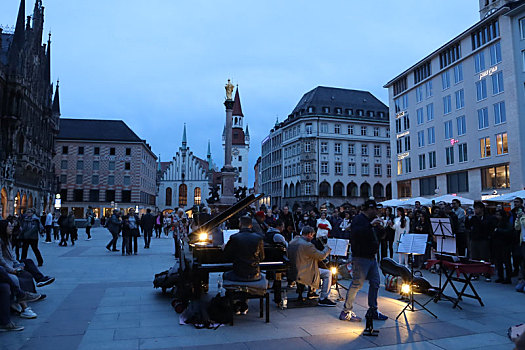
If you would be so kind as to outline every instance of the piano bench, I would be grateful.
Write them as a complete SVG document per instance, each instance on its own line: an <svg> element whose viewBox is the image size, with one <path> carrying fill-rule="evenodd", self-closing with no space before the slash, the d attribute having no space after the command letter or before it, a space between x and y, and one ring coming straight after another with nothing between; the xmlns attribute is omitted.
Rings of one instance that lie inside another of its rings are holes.
<svg viewBox="0 0 525 350"><path fill-rule="evenodd" d="M266 301L266 318L265 322L268 323L270 322L270 295L266 289L262 290L255 290L252 288L246 288L246 286L239 285L235 286L232 285L228 286L224 286L226 291L226 295L230 300L232 306L235 299L259 299L259 317L263 319L264 313L264 301ZM233 326L233 315L232 317L231 325ZM235 311L233 308L232 311L235 315Z"/></svg>

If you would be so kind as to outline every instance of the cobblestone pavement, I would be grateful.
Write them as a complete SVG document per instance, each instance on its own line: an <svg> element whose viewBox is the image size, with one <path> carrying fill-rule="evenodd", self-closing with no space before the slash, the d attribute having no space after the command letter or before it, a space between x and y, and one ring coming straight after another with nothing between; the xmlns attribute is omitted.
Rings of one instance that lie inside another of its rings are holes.
<svg viewBox="0 0 525 350"><path fill-rule="evenodd" d="M379 300L380 311L389 316L389 320L375 323L375 327L380 329L380 336L371 338L361 336L365 324L338 321L343 302L339 302L336 308L315 307L311 308L279 310L272 304L271 323L265 324L255 311L235 318L235 326L223 326L216 330L198 330L189 325L181 326L168 298L162 296L159 290L153 290L152 283L154 274L167 269L174 264L172 239L152 239L151 249L143 249L143 242L139 241L139 253L136 257L106 252L105 246L111 235L103 228L94 228L92 241L85 241L84 230L79 230L79 239L74 246L60 247L56 244L39 243L44 259L43 273L56 277L56 282L39 290L49 296L46 300L31 305L39 318L32 320L25 320L14 317L15 322L25 326L24 332L0 333L0 350L33 349L43 350L97 349L178 349L182 348L217 349L363 349L367 348L386 349L513 349L506 335L508 327L525 321L525 295L515 292L513 286L490 283L483 281L474 282L486 305L482 307L474 300L466 300L461 303L463 310L452 309L450 302L429 303L428 308L438 315L436 320L425 312L409 313L397 322L393 321L404 305L396 295L381 289ZM358 295L355 310L362 317L367 307L367 285ZM214 290L216 276L210 276L210 295ZM257 311L257 300L250 308ZM426 274L432 281L437 276Z"/></svg>

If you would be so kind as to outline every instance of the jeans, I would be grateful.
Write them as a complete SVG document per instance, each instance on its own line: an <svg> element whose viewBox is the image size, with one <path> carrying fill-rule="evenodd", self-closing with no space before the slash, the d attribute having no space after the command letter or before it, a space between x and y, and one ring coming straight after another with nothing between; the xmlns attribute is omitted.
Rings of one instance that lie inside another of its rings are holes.
<svg viewBox="0 0 525 350"><path fill-rule="evenodd" d="M39 282L43 280L45 276L41 273L37 267L31 259L24 259L20 261L25 264L24 265L24 270L30 273L35 281Z"/></svg>
<svg viewBox="0 0 525 350"><path fill-rule="evenodd" d="M55 241L58 241L60 238L60 227L58 226L54 226L53 229L53 236L55 237L53 237Z"/></svg>
<svg viewBox="0 0 525 350"><path fill-rule="evenodd" d="M14 281L3 267L0 267L0 284L5 283L9 285L11 290L11 294L15 296L23 296L25 293L20 287L19 283Z"/></svg>
<svg viewBox="0 0 525 350"><path fill-rule="evenodd" d="M112 249L113 251L117 251L116 246L119 236L119 234L117 233L110 232L112 236L112 238L109 243L108 243L106 247L108 249Z"/></svg>
<svg viewBox="0 0 525 350"><path fill-rule="evenodd" d="M152 236L152 229L148 229L143 231L145 247L147 247L149 248Z"/></svg>
<svg viewBox="0 0 525 350"><path fill-rule="evenodd" d="M352 260L353 274L353 279L347 293L343 311L348 312L352 311L353 307L353 303L358 292L362 287L365 280L369 280L368 303L369 308L373 310L377 310L377 298L380 282L380 276L376 259L370 259L355 257Z"/></svg>
<svg viewBox="0 0 525 350"><path fill-rule="evenodd" d="M87 238L90 239L91 237L90 230L91 232L91 226L86 226L86 230Z"/></svg>
<svg viewBox="0 0 525 350"><path fill-rule="evenodd" d="M10 323L10 307L11 303L10 302L11 294L9 285L6 283L0 282L0 325L4 326Z"/></svg>
<svg viewBox="0 0 525 350"><path fill-rule="evenodd" d="M46 225L48 226L45 226L46 240L44 241L48 242L51 242L51 234L52 226L50 225Z"/></svg>
<svg viewBox="0 0 525 350"><path fill-rule="evenodd" d="M123 235L122 236L122 249L121 247L122 253L123 255L127 254L131 254L131 245L130 247L131 241L130 243L131 237Z"/></svg>
<svg viewBox="0 0 525 350"><path fill-rule="evenodd" d="M24 239L23 242L22 249L21 260L27 259L27 255L29 246L31 246L38 263L38 265L42 265L43 263L43 259L40 252L38 248L38 239Z"/></svg>
<svg viewBox="0 0 525 350"><path fill-rule="evenodd" d="M331 273L328 269L319 269L320 273L320 277L322 281L322 285L321 289L320 298L322 300L328 298L329 295L332 282L331 279L332 278Z"/></svg>

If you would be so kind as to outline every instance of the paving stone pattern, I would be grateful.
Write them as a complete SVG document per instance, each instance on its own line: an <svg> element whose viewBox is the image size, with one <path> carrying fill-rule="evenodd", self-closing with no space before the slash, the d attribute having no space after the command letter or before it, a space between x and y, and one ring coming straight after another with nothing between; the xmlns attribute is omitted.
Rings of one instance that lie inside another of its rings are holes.
<svg viewBox="0 0 525 350"><path fill-rule="evenodd" d="M397 322L393 320L405 305L396 295L380 289L379 309L391 319L374 324L380 331L379 337L362 337L364 323L350 323L337 320L343 301L335 308L320 307L280 310L272 304L270 325L258 318L258 301L252 301L248 315L235 317L235 326L223 326L216 330L199 330L188 325L180 326L178 316L170 306L170 300L152 287L153 275L174 265L172 238L152 239L151 249L142 249L144 243L140 242L138 256L128 256L107 252L104 247L111 235L103 228L96 228L91 231L94 239L86 242L84 231L79 229L80 240L74 246L60 247L56 244L39 244L45 260L42 272L56 277L56 282L39 290L49 296L45 301L31 304L38 317L34 320L24 320L15 316L14 321L25 326L24 332L0 333L0 350L35 349L41 350L106 349L212 349L216 350L259 349L452 349L513 349L506 335L508 327L525 321L525 295L516 293L512 287L482 281L474 282L486 305L482 307L474 300L467 299L460 304L464 310L452 309L450 302L429 303L427 307L440 317L436 319L423 311L409 312ZM367 285L357 296L355 310L362 317L367 309ZM210 296L216 293L216 274L210 277ZM436 276L425 272L427 277L437 284ZM338 297L333 290L332 298ZM418 296L423 301L427 299L423 296Z"/></svg>

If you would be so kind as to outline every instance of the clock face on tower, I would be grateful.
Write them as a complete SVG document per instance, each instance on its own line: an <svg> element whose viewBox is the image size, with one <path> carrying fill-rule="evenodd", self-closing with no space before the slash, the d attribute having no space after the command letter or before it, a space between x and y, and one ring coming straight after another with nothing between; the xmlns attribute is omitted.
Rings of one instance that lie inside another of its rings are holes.
<svg viewBox="0 0 525 350"><path fill-rule="evenodd" d="M232 153L234 156L238 156L239 154L239 150L237 148L233 148Z"/></svg>

